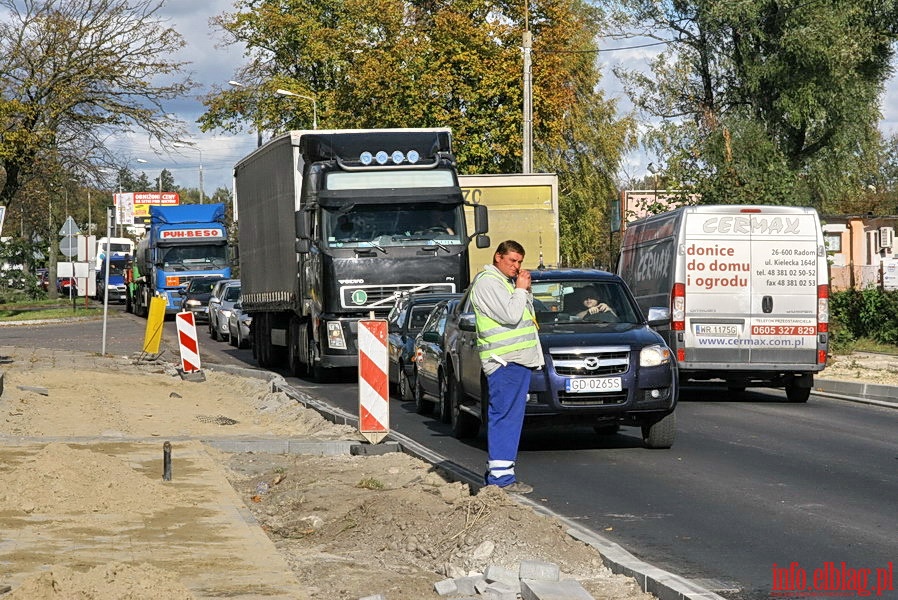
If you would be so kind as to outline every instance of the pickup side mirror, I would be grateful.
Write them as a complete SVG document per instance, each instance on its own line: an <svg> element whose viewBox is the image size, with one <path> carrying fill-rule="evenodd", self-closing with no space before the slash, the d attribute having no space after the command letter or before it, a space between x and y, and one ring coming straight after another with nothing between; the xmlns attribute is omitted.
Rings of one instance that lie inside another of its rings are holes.
<svg viewBox="0 0 898 600"><path fill-rule="evenodd" d="M422 333L422 340L427 342L434 343L439 343L441 340L441 336L438 332L434 331L429 331Z"/></svg>
<svg viewBox="0 0 898 600"><path fill-rule="evenodd" d="M669 324L670 320L670 309L666 307L649 307L647 320L650 327L655 327Z"/></svg>
<svg viewBox="0 0 898 600"><path fill-rule="evenodd" d="M471 313L459 315L458 325L459 329L465 331L476 331L475 319L475 315Z"/></svg>

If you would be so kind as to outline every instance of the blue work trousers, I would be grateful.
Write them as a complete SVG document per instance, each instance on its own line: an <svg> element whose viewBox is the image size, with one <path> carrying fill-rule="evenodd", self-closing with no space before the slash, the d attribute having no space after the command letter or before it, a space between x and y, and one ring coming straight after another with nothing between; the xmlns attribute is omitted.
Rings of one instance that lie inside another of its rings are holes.
<svg viewBox="0 0 898 600"><path fill-rule="evenodd" d="M531 369L514 363L506 364L487 376L489 397L487 442L488 440L488 462L485 480L487 485L508 486L516 481L514 468L524 419L526 400L531 378Z"/></svg>

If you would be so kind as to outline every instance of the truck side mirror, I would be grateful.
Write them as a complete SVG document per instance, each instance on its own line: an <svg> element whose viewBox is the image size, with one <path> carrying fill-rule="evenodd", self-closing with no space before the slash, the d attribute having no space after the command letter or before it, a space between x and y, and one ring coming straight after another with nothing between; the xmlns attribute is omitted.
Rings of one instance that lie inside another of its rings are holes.
<svg viewBox="0 0 898 600"><path fill-rule="evenodd" d="M670 320L670 309L666 307L649 307L647 320L650 327L655 327L669 324Z"/></svg>
<svg viewBox="0 0 898 600"><path fill-rule="evenodd" d="M488 211L486 206L481 204L476 204L474 207L474 214L475 234L483 234L487 233L489 229L488 218ZM478 246L479 248L484 247L488 247L489 243L487 240L487 246Z"/></svg>
<svg viewBox="0 0 898 600"><path fill-rule="evenodd" d="M476 240L476 248L490 248L490 238L488 235L484 235L480 234L482 235L477 235Z"/></svg>
<svg viewBox="0 0 898 600"><path fill-rule="evenodd" d="M309 212L304 210L295 211L295 229L297 237L295 245L296 253L305 254L310 251L310 229L311 225Z"/></svg>

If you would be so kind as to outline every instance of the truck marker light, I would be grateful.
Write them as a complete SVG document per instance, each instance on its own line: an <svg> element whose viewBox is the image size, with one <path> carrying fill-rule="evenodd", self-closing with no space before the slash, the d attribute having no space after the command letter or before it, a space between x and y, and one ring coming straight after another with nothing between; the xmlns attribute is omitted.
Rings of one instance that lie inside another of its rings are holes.
<svg viewBox="0 0 898 600"><path fill-rule="evenodd" d="M419 153L415 150L409 150L406 154L407 159L409 163L413 164L417 163L420 159Z"/></svg>
<svg viewBox="0 0 898 600"><path fill-rule="evenodd" d="M389 158L388 154L385 151L381 150L375 155L375 159L379 165L385 165Z"/></svg>
<svg viewBox="0 0 898 600"><path fill-rule="evenodd" d="M396 149L391 155L392 161L396 164L401 164L405 159L404 153Z"/></svg>
<svg viewBox="0 0 898 600"><path fill-rule="evenodd" d="M677 351L677 358L678 362L685 362L686 358L685 348L678 348Z"/></svg>
<svg viewBox="0 0 898 600"><path fill-rule="evenodd" d="M370 165L373 161L373 156L370 151L365 151L361 153L359 160L364 165Z"/></svg>

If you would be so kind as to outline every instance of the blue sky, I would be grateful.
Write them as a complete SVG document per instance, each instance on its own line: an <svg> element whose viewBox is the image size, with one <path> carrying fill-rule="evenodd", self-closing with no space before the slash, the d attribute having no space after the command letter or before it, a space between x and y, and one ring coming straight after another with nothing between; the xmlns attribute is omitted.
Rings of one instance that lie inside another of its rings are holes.
<svg viewBox="0 0 898 600"><path fill-rule="evenodd" d="M190 69L199 86L194 95L171 104L165 108L186 122L190 134L184 141L195 143L195 148L169 148L164 151L150 146L145 138L134 136L116 143L123 156L130 160L132 170L145 172L152 181L164 167L172 172L178 185L195 188L199 186L199 165L202 158L204 178L203 189L208 196L220 187L231 188L232 166L256 147L256 134L252 130L238 135L199 132L195 120L205 111L198 97L210 91L213 85L224 86L235 77L235 71L244 61L242 47L222 45L221 35L209 23L210 18L233 10L233 0L208 0L201 2L186 0L169 0L159 13L186 38L187 44L178 58L191 62ZM623 40L604 43L599 58L603 73L602 85L608 98L617 98L620 111L627 111L631 106L611 69L616 63L638 68L645 66L658 51L656 47L613 49L636 46L636 42ZM880 127L887 136L898 132L898 78L893 78L887 86L882 105L883 119ZM620 179L637 178L646 175L646 166L654 159L641 152L635 152L625 158Z"/></svg>

